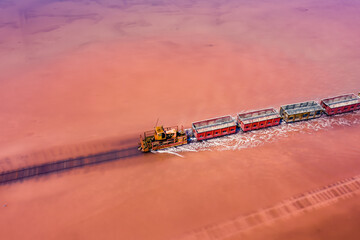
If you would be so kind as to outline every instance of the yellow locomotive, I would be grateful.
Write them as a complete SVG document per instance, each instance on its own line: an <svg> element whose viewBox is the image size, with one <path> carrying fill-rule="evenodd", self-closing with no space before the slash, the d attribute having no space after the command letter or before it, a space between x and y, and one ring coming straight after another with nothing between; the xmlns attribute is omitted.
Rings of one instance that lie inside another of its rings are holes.
<svg viewBox="0 0 360 240"><path fill-rule="evenodd" d="M172 127L168 127L164 128L163 126L156 126L154 130L145 132L144 133L143 135L140 135L140 143L139 150L143 152L148 152L152 150L157 150L171 147L175 146L179 146L185 144L187 144L187 135L182 128L179 132L178 126Z"/></svg>

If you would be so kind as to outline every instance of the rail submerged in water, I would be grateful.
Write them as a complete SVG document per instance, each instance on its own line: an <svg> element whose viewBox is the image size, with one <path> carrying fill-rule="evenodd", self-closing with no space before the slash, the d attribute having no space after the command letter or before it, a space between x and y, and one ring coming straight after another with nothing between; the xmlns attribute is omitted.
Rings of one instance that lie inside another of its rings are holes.
<svg viewBox="0 0 360 240"><path fill-rule="evenodd" d="M230 116L228 116L201 121L192 124L192 128L187 131L183 130L179 132L177 126L174 133L162 127L157 127L161 130L159 133L151 131L151 135L157 142L166 141L165 147L159 147L155 148L151 142L152 147L147 149L145 152L178 145L188 144L187 138L189 138L193 133L198 141L214 138L236 133L237 127L244 132L279 125L286 116L291 117L293 122L303 120L308 120L316 117L320 117L323 112L330 116L341 113L345 113L357 110L360 110L360 92L359 97L354 94L348 94L322 100L319 104L314 101L305 102L297 104L282 106L279 114L273 109L268 109L257 111L238 114L237 122ZM140 154L137 146L128 148L83 156L30 166L15 170L0 172L0 184L16 181L23 179L46 174L98 163L136 156ZM275 117L269 117L269 112L276 113ZM286 115L286 110L293 111L297 109L295 113L291 112ZM144 133L144 140L146 137L146 133ZM314 106L319 107L313 110ZM315 113L319 110L320 114ZM164 139L161 138L163 133ZM140 145L144 148L143 144Z"/></svg>
<svg viewBox="0 0 360 240"><path fill-rule="evenodd" d="M137 149L136 145L135 147L131 147L117 150L110 151L73 158L64 159L62 160L25 167L20 169L3 172L0 173L0 184L4 184L24 179L46 174L64 171L70 169L76 168L88 165L92 165L100 163L133 157L137 156L141 154Z"/></svg>
<svg viewBox="0 0 360 240"><path fill-rule="evenodd" d="M358 175L353 177L344 179L334 183L298 195L278 203L271 207L260 210L247 215L243 215L217 224L208 225L179 237L175 240L218 240L227 239L230 237L241 234L265 225L269 225L279 220L283 220L293 216L301 215L307 212L328 206L340 200L352 197L360 193L360 175Z"/></svg>

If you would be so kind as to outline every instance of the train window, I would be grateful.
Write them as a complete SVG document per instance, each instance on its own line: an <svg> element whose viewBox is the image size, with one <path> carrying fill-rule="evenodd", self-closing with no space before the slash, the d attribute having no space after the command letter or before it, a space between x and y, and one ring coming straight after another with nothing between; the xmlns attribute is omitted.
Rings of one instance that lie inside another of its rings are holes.
<svg viewBox="0 0 360 240"><path fill-rule="evenodd" d="M292 120L293 119L292 115L290 118L289 116L289 120Z"/></svg>
<svg viewBox="0 0 360 240"><path fill-rule="evenodd" d="M319 115L321 112L320 111L316 111L316 115Z"/></svg>
<svg viewBox="0 0 360 240"><path fill-rule="evenodd" d="M308 115L309 114L304 114L303 117L307 117Z"/></svg>
<svg viewBox="0 0 360 240"><path fill-rule="evenodd" d="M350 107L352 110L355 106L354 105Z"/></svg>
<svg viewBox="0 0 360 240"><path fill-rule="evenodd" d="M211 136L210 132L209 134L208 132L207 136Z"/></svg>

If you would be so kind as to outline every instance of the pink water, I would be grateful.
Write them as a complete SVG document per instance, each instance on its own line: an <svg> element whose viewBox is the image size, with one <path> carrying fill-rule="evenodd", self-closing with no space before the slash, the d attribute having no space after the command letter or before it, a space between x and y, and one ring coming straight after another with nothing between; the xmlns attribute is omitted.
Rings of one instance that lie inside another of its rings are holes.
<svg viewBox="0 0 360 240"><path fill-rule="evenodd" d="M142 131L151 129L159 117L161 124L190 126L192 121L254 109L316 99L349 92L357 93L360 88L360 39L360 4L340 1L250 1L139 1L42 1L30 0L19 3L8 1L0 3L0 127L0 166L3 171L44 161L36 157L18 158L32 152L112 139L135 139ZM4 239L170 239L192 230L266 207L299 193L359 174L360 114L356 113L327 118L205 142L126 160L34 179L0 187L0 232ZM295 234L298 239L357 239L360 234L358 229L348 227L359 219L359 207L355 198L272 227L265 227L240 238L261 239L268 235L272 239L287 239ZM339 230L332 230L335 224Z"/></svg>

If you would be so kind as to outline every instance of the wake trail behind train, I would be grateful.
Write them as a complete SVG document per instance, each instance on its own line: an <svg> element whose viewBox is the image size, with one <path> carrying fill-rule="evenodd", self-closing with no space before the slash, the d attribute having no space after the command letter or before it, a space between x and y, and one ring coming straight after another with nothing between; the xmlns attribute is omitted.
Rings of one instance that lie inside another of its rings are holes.
<svg viewBox="0 0 360 240"><path fill-rule="evenodd" d="M256 147L284 138L289 137L291 134L298 133L312 134L321 130L328 130L342 126L351 126L360 124L360 112L354 112L352 113L328 117L324 116L320 118L316 119L288 124L284 122L281 125L249 132L245 132L239 131L238 133L226 136L198 142L194 137L190 139L189 144L157 151L152 153L166 153L184 157L181 153L191 152L212 151L232 151Z"/></svg>

